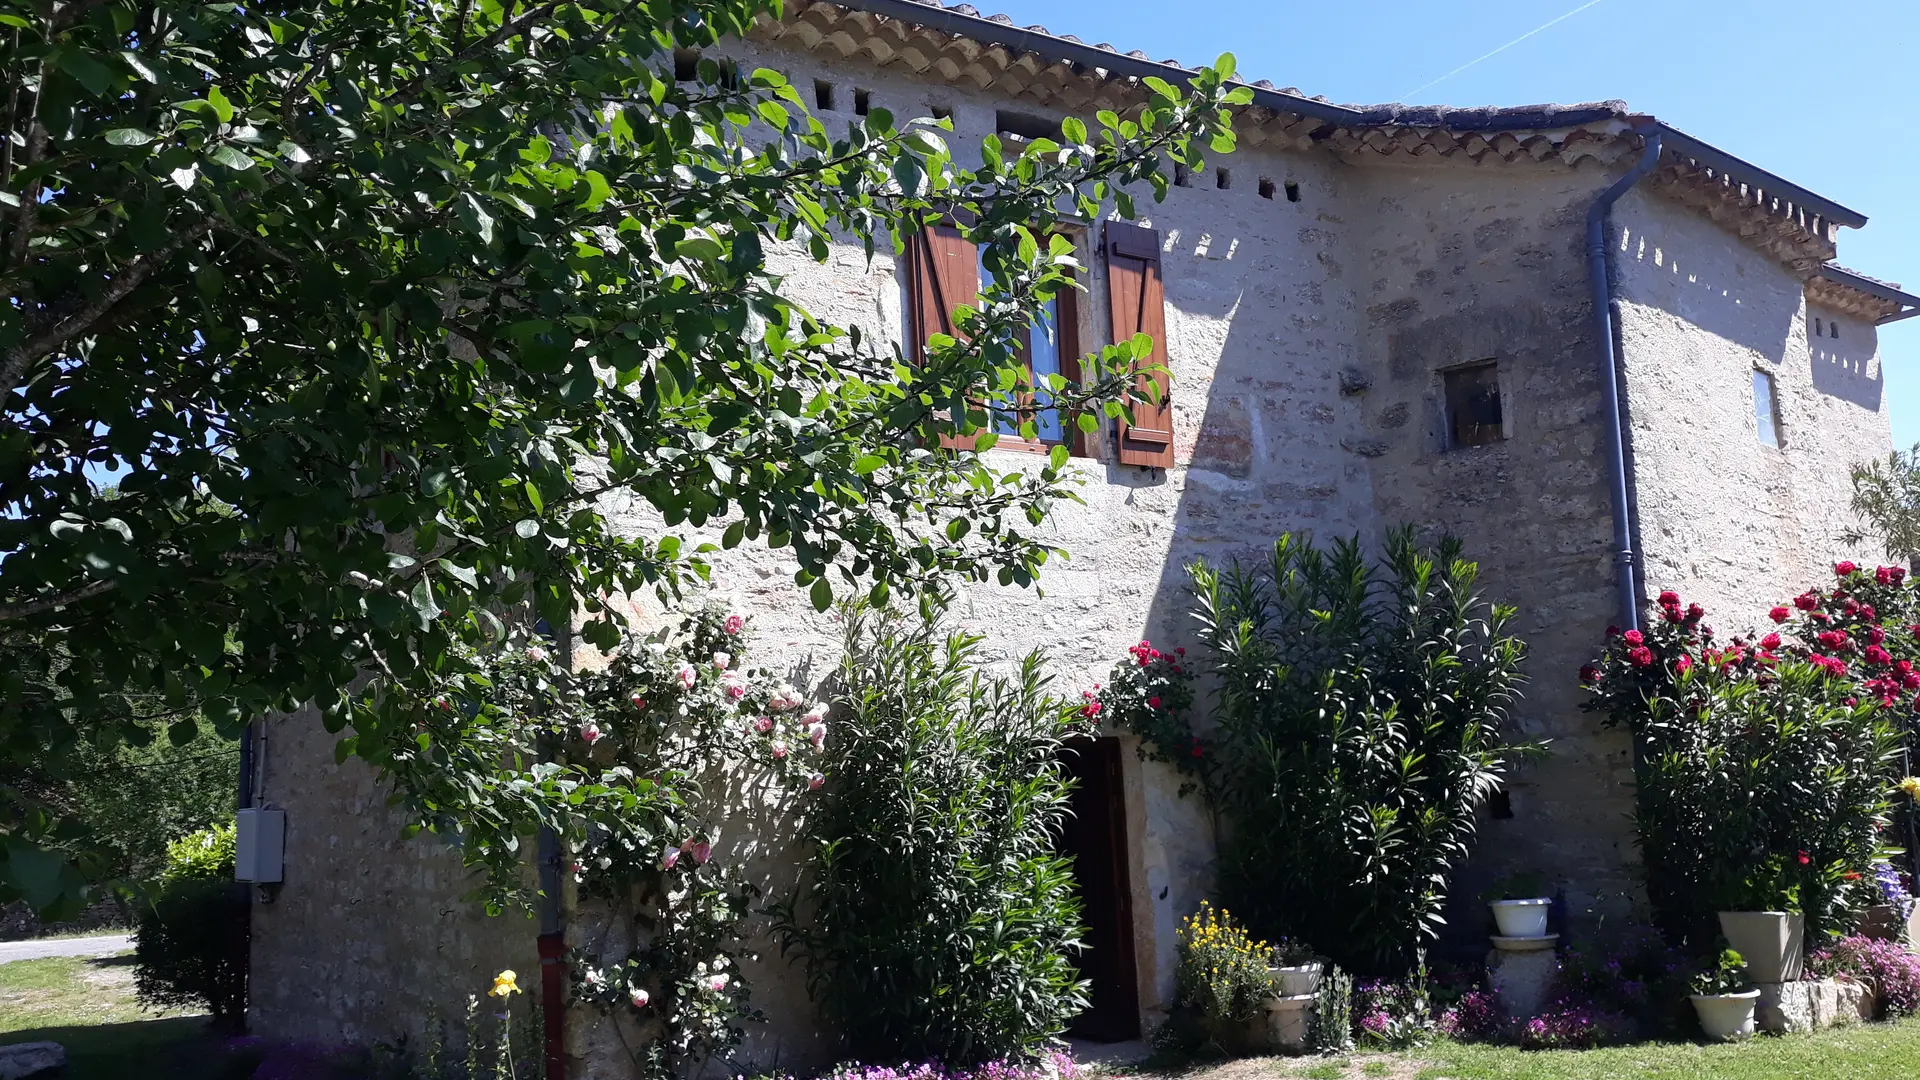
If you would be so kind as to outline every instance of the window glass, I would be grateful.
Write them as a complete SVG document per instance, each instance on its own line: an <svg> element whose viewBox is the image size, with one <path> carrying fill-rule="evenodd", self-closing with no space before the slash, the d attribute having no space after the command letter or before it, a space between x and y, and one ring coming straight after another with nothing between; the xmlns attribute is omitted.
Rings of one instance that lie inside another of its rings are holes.
<svg viewBox="0 0 1920 1080"><path fill-rule="evenodd" d="M1034 403L1043 406L1052 402L1047 376L1061 373L1058 333L1058 317L1059 303L1057 298L1048 301L1037 320L1029 329L1026 359L1034 390ZM1035 440L1043 442L1065 442L1065 432L1058 410L1047 408L1033 414ZM1018 437L1021 419L1018 414L1002 413L995 417L995 432L1004 436ZM985 247L979 251L979 278L983 286L993 278L985 262Z"/></svg>
<svg viewBox="0 0 1920 1080"><path fill-rule="evenodd" d="M1781 436L1774 378L1770 373L1755 368L1753 372L1753 389L1756 424L1759 441L1765 445L1779 447L1783 445Z"/></svg>

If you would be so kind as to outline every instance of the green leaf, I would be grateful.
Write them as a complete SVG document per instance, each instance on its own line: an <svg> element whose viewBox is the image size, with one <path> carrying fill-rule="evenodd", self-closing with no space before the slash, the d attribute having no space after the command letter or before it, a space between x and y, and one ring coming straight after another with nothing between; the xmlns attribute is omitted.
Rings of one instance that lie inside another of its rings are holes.
<svg viewBox="0 0 1920 1080"><path fill-rule="evenodd" d="M540 488L533 480L529 479L523 485L527 496L536 514L544 512L544 499Z"/></svg>
<svg viewBox="0 0 1920 1080"><path fill-rule="evenodd" d="M523 539L531 539L540 533L540 524L536 519L528 518L517 521L514 530L517 536Z"/></svg>
<svg viewBox="0 0 1920 1080"><path fill-rule="evenodd" d="M877 455L866 455L859 458L854 465L854 471L860 475L868 475L887 464L886 459Z"/></svg>
<svg viewBox="0 0 1920 1080"><path fill-rule="evenodd" d="M816 611L825 612L831 607L833 599L833 591L829 582L824 576L814 581L809 594L811 602Z"/></svg>
<svg viewBox="0 0 1920 1080"><path fill-rule="evenodd" d="M209 159L221 165L236 171L244 171L252 168L255 162L249 155L228 144L222 144L215 147L208 155Z"/></svg>
<svg viewBox="0 0 1920 1080"><path fill-rule="evenodd" d="M156 136L137 128L115 128L104 133L104 138L109 144L119 146L140 146L152 142Z"/></svg>
<svg viewBox="0 0 1920 1080"><path fill-rule="evenodd" d="M475 195L469 192L463 192L456 201L455 206L456 215L467 228L478 236L483 244L491 246L494 240L495 219Z"/></svg>
<svg viewBox="0 0 1920 1080"><path fill-rule="evenodd" d="M437 565L449 576L471 588L478 588L478 576L473 568L461 566L444 559L437 560Z"/></svg>
<svg viewBox="0 0 1920 1080"><path fill-rule="evenodd" d="M235 109L217 85L209 86L206 99L215 111L221 123L230 123L235 114Z"/></svg>
<svg viewBox="0 0 1920 1080"><path fill-rule="evenodd" d="M53 56L59 69L75 79L94 97L106 97L113 88L116 80L113 71L92 53L68 46L55 48Z"/></svg>

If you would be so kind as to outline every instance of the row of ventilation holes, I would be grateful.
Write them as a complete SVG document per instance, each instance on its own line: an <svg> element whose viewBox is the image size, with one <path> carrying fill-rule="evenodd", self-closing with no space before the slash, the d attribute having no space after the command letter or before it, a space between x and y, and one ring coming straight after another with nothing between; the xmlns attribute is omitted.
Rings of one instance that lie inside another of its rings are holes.
<svg viewBox="0 0 1920 1080"><path fill-rule="evenodd" d="M1038 133L1028 130L1035 124L1035 118L1003 111L996 114L997 127L1001 132L1032 138ZM815 107L820 111L836 111L836 86L825 80L814 80ZM870 91L863 88L854 88L854 111L856 115L867 115L870 110ZM1259 177L1258 193L1262 199L1273 200L1276 195L1276 184L1270 177ZM1299 183L1287 180L1282 186L1288 202L1298 203L1301 198ZM1185 165L1175 164L1175 186L1192 187L1191 178ZM1224 191L1231 187L1231 171L1222 167L1215 170L1216 187ZM951 108L936 104L930 107L935 119L951 119ZM1051 122L1039 121L1051 132Z"/></svg>

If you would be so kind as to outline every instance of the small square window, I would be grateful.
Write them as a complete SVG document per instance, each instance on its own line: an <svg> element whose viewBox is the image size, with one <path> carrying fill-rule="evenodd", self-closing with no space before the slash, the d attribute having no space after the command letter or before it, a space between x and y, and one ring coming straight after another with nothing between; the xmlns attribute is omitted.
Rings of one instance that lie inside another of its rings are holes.
<svg viewBox="0 0 1920 1080"><path fill-rule="evenodd" d="M854 111L856 115L865 116L871 112L871 91L861 88L856 88L854 92Z"/></svg>
<svg viewBox="0 0 1920 1080"><path fill-rule="evenodd" d="M1824 336L1823 324L1821 318L1816 317L1813 319L1814 331L1814 336L1819 337Z"/></svg>
<svg viewBox="0 0 1920 1080"><path fill-rule="evenodd" d="M1758 439L1764 445L1780 448L1783 444L1774 376L1766 371L1755 368L1753 372L1754 408Z"/></svg>
<svg viewBox="0 0 1920 1080"><path fill-rule="evenodd" d="M1449 426L1450 448L1460 448L1484 445L1501 441L1505 438L1497 365L1493 361L1445 370L1443 374L1446 407Z"/></svg>
<svg viewBox="0 0 1920 1080"><path fill-rule="evenodd" d="M832 83L824 80L815 80L814 85L816 109L820 111L833 111L835 107L835 89Z"/></svg>
<svg viewBox="0 0 1920 1080"><path fill-rule="evenodd" d="M1828 337L1836 341L1839 337L1839 326L1837 321L1829 320L1827 324Z"/></svg>

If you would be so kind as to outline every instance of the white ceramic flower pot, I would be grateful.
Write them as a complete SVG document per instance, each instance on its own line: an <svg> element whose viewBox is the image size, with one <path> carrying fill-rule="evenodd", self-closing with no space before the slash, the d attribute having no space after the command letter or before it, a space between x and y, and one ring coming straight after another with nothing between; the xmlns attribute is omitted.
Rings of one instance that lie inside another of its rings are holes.
<svg viewBox="0 0 1920 1080"><path fill-rule="evenodd" d="M1490 904L1500 936L1511 938L1538 938L1546 935L1549 914L1552 901L1548 898L1532 898L1494 901Z"/></svg>
<svg viewBox="0 0 1920 1080"><path fill-rule="evenodd" d="M1803 916L1775 911L1755 912L1719 912L1718 917L1722 932L1730 947L1741 954L1751 979L1756 983L1780 983L1796 981L1802 976L1804 943Z"/></svg>
<svg viewBox="0 0 1920 1080"><path fill-rule="evenodd" d="M1275 981L1277 994L1282 997L1291 997L1317 994L1324 966L1319 961L1300 965L1268 968Z"/></svg>
<svg viewBox="0 0 1920 1080"><path fill-rule="evenodd" d="M1692 995L1690 999L1694 1006L1704 1034L1709 1038L1719 1040L1731 1040L1744 1038L1754 1034L1757 1002L1760 995L1758 989L1742 993L1725 995Z"/></svg>

